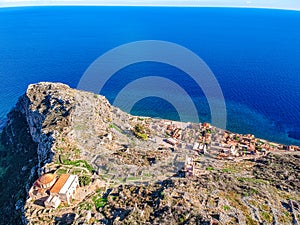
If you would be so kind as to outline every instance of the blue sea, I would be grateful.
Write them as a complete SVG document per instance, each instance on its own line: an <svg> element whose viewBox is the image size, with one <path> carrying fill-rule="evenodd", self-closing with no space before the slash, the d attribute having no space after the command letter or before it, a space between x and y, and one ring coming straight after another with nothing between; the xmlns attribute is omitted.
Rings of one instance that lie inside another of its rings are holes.
<svg viewBox="0 0 300 225"><path fill-rule="evenodd" d="M240 133L253 133L258 137L281 143L300 145L300 12L269 9L213 8L122 7L22 7L18 8L0 8L0 121L5 121L5 116L15 104L19 96L25 92L28 84L43 81L63 82L75 88L86 70L94 60L106 52L120 45L140 40L161 40L175 43L194 52L207 64L217 79L225 98L227 114L227 130ZM114 74L100 92L112 103L120 91L130 82L146 76L157 76L169 79L176 83L186 91L196 106L201 121L211 121L211 113L205 95L190 76L178 68L158 62L140 62L125 67ZM161 98L148 96L137 102L131 110L132 114L179 120L179 116L172 104ZM167 93L173 98L181 98L175 93Z"/></svg>

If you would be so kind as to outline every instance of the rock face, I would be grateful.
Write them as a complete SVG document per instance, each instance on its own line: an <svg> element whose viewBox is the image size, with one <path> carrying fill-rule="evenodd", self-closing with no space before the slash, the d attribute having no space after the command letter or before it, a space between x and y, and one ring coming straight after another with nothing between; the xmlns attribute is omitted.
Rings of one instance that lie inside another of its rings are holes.
<svg viewBox="0 0 300 225"><path fill-rule="evenodd" d="M28 129L26 133L31 137L31 141L37 144L38 165L39 169L48 162L52 162L53 154L52 146L55 139L60 135L62 130L57 130L58 126L62 129L64 127L69 128L70 123L68 115L74 106L74 92L68 92L68 90L72 90L66 85L62 84L41 83L36 85L34 84L29 86L25 95L21 96L16 106L8 116L8 123L2 134L5 144L14 146L14 151L20 151L22 150L21 146L15 146L16 142L15 138L19 136L14 132L17 132L13 125L20 120L22 124L26 124L27 129Z"/></svg>
<svg viewBox="0 0 300 225"><path fill-rule="evenodd" d="M95 95L91 93L77 91L64 84L56 83L41 82L43 83L29 85L28 89L24 95L20 97L16 105L8 115L7 122L1 134L1 142L5 150L0 152L4 166L8 168L6 172L1 178L1 201L0 224L19 224L22 206L25 202L27 193L33 182L38 176L45 172L50 171L46 165L58 159L58 153L54 159L55 153L61 149L72 151L78 150L77 141L87 134L81 130L99 133L108 126L102 119L109 115L110 107L108 102L104 97ZM97 107L97 113L94 111ZM93 123L89 124L92 119Z"/></svg>
<svg viewBox="0 0 300 225"><path fill-rule="evenodd" d="M39 167L40 168L47 163L51 162L53 157L53 151L52 147L54 140L63 134L63 128L66 127L66 128L70 127L71 123L69 115L74 107L74 94L68 86L63 84L42 83L37 85L33 84L28 87L26 94L23 98L28 98L28 104L24 104L22 112L25 116L30 129L30 133L34 142L38 143L38 148L37 148Z"/></svg>
<svg viewBox="0 0 300 225"><path fill-rule="evenodd" d="M5 151L0 150L1 162L7 168L0 181L0 224L174 224L299 224L300 216L299 210L300 202L300 158L299 154L270 153L257 159L247 159L235 162L220 160L197 154L197 161L203 166L203 173L196 177L185 177L180 170L183 166L182 162L191 150L167 148L160 146L166 134L162 127L166 121L135 117L125 113L109 104L105 97L82 91L74 90L63 84L43 82L29 86L26 92L8 115L7 123L1 135L1 141ZM58 174L62 172L78 173L79 168L86 178L90 176L92 184L83 188L83 193L90 193L69 205L64 205L57 209L46 209L32 201L26 199L27 192L36 178L43 173L54 172ZM131 130L138 124L146 126L149 132L147 141L137 138ZM185 133L189 138L193 139L192 135ZM105 183L100 189L98 183ZM94 191L91 187L98 187Z"/></svg>
<svg viewBox="0 0 300 225"><path fill-rule="evenodd" d="M21 210L27 195L26 189L28 190L32 182L36 175L36 165L38 164L37 155L37 143L34 142L30 133L30 130L25 113L26 108L29 104L29 100L23 95L16 106L8 115L8 119L7 124L3 130L1 137L1 141L4 150L1 156L2 165L5 161L5 164L0 166L6 168L5 173L0 178L0 186L1 190L0 201L0 206L1 210L0 215L0 224L20 224L20 210Z"/></svg>

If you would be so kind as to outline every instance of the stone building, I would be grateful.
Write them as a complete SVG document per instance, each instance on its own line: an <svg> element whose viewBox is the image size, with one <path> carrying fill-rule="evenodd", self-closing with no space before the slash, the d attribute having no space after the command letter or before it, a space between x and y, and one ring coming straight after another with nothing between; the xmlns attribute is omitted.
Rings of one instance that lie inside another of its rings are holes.
<svg viewBox="0 0 300 225"><path fill-rule="evenodd" d="M53 186L57 179L57 178L56 174L44 174L35 181L29 192L29 194L30 198L35 199L41 198L45 196L47 196L47 194L46 192Z"/></svg>
<svg viewBox="0 0 300 225"><path fill-rule="evenodd" d="M36 182L36 186L37 185L42 188L46 189L52 187L56 180L56 175L54 174L46 174L42 175Z"/></svg>
<svg viewBox="0 0 300 225"><path fill-rule="evenodd" d="M70 201L74 198L74 194L76 193L76 189L79 187L79 183L78 176L76 175L64 174L63 173L50 190L50 196L58 196L61 201L66 202L70 205Z"/></svg>
<svg viewBox="0 0 300 225"><path fill-rule="evenodd" d="M208 173L208 171L206 171L206 166L200 162L198 162L194 161L194 158L188 157L186 159L184 168L185 174L186 177L190 177L194 176L198 177L204 175Z"/></svg>
<svg viewBox="0 0 300 225"><path fill-rule="evenodd" d="M45 174L38 178L29 192L30 199L41 199L45 198L44 203L45 207L56 208L60 205L61 202L67 202L69 205L74 196L79 185L79 180L77 175L63 174L57 179L57 174Z"/></svg>
<svg viewBox="0 0 300 225"><path fill-rule="evenodd" d="M52 196L50 195L46 200L44 203L45 207L50 208L55 208L55 209L60 205L61 201L59 197L57 196Z"/></svg>

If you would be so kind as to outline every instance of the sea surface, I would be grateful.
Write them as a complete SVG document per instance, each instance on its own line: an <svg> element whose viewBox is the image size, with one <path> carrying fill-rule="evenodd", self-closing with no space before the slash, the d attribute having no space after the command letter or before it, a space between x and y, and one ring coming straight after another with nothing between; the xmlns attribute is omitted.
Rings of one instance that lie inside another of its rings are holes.
<svg viewBox="0 0 300 225"><path fill-rule="evenodd" d="M6 115L16 102L19 96L25 92L28 84L43 81L63 82L75 88L84 73L94 60L111 49L130 42L144 40L161 40L175 43L191 50L206 62L218 81L225 97L227 113L227 130L240 133L253 133L258 137L281 143L300 145L300 12L269 9L212 8L124 7L63 7L36 7L0 8L0 124L4 122ZM211 121L210 109L203 92L191 77L179 69L169 65L155 62L141 62L125 67L114 74L101 91L112 103L122 88L136 79L148 76L160 76L174 81L187 92L196 106L201 121ZM162 98L147 96L135 104L130 113L140 115L180 120L173 105ZM175 93L167 93L174 98L181 98Z"/></svg>

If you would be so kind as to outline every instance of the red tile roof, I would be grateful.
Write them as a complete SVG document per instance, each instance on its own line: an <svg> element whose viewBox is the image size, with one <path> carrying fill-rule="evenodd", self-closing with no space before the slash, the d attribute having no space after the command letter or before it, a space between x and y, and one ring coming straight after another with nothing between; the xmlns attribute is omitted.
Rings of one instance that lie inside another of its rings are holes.
<svg viewBox="0 0 300 225"><path fill-rule="evenodd" d="M68 179L70 175L68 174L62 174L50 190L50 193L59 193L59 192Z"/></svg>
<svg viewBox="0 0 300 225"><path fill-rule="evenodd" d="M38 184L43 184L41 185L45 184L48 184L52 182L56 177L56 175L54 174L45 174L43 175L37 180Z"/></svg>

